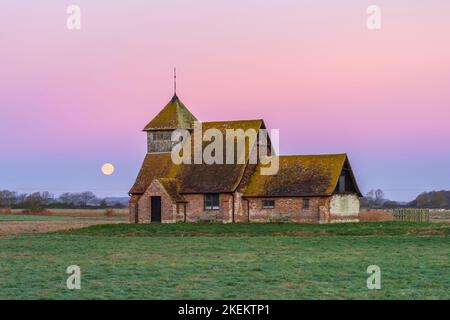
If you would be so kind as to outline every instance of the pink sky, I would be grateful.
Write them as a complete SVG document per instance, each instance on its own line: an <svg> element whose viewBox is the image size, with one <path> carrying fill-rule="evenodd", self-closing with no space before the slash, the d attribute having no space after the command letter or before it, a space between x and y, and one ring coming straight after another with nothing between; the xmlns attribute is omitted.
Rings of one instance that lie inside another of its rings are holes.
<svg viewBox="0 0 450 320"><path fill-rule="evenodd" d="M197 118L204 121L217 120L263 118L269 127L280 129L281 152L290 154L348 152L363 193L372 188L382 188L390 199L408 200L425 190L450 189L450 33L450 1L360 1L199 1L125 1L49 0L45 1L1 0L0 5L0 161L0 186L25 192L48 190L57 194L66 191L92 190L101 195L125 195L132 183L145 153L145 136L140 130L165 105L172 95L172 68L177 66L179 96ZM380 5L382 12L382 28L378 32L366 29L366 7L372 4ZM66 27L66 9L69 4L79 5L82 13L82 30L70 32ZM117 167L113 176L101 175L100 165L109 161Z"/></svg>

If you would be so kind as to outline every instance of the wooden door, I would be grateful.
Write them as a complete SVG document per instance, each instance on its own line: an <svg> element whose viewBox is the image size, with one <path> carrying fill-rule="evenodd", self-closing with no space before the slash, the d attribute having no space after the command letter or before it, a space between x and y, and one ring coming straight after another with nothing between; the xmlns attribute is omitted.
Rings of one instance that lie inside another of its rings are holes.
<svg viewBox="0 0 450 320"><path fill-rule="evenodd" d="M159 196L152 196L151 199L151 223L160 223L161 221L161 197Z"/></svg>

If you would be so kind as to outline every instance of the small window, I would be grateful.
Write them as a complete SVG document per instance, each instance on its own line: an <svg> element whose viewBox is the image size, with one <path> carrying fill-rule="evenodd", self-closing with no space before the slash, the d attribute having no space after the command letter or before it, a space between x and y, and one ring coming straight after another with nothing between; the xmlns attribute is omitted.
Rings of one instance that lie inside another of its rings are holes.
<svg viewBox="0 0 450 320"><path fill-rule="evenodd" d="M262 200L262 208L274 208L275 206L275 201L273 200Z"/></svg>
<svg viewBox="0 0 450 320"><path fill-rule="evenodd" d="M204 206L205 210L219 210L220 207L219 202L219 194L205 194L204 199Z"/></svg>
<svg viewBox="0 0 450 320"><path fill-rule="evenodd" d="M339 191L340 193L344 193L345 191L345 184L346 180L344 175L341 175L339 178Z"/></svg>
<svg viewBox="0 0 450 320"><path fill-rule="evenodd" d="M309 209L310 207L310 199L303 199L303 209Z"/></svg>

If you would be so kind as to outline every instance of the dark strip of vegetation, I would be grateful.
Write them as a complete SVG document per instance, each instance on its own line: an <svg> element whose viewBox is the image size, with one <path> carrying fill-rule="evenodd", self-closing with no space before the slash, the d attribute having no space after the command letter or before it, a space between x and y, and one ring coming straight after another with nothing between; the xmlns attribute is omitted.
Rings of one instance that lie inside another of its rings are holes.
<svg viewBox="0 0 450 320"><path fill-rule="evenodd" d="M137 236L148 237L169 236L180 237L203 236L229 236L231 237L254 236L354 236L391 235L433 235L448 236L450 233L450 223L410 222L389 221L389 222L344 223L323 225L315 224L280 224L275 223L267 224L192 224L188 223L170 224L128 224L106 225L98 225L76 230L63 231L58 233L67 234L93 236L120 236L124 237Z"/></svg>
<svg viewBox="0 0 450 320"><path fill-rule="evenodd" d="M14 191L6 190L0 190L0 209L24 209L30 212L39 212L44 210L53 208L64 209L90 209L125 208L126 204L122 202L113 200L115 198L99 198L92 192L88 191L77 193L64 193L57 197L47 191L41 192L36 192L28 194L20 194Z"/></svg>
<svg viewBox="0 0 450 320"><path fill-rule="evenodd" d="M380 189L375 190L371 190L365 195L367 196L361 198L361 207L366 208L384 209L405 208L413 208L436 209L450 209L450 191L443 190L439 191L424 192L418 195L413 201L407 202L401 202L389 200L384 198L384 192Z"/></svg>

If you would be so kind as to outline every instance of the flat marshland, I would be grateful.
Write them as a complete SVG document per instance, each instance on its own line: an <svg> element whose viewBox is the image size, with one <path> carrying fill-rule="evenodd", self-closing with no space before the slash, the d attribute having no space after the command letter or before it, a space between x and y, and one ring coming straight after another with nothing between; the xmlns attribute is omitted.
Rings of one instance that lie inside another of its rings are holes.
<svg viewBox="0 0 450 320"><path fill-rule="evenodd" d="M450 299L450 223L409 222L389 221L322 225L306 224L196 224L134 225L117 222L118 224L96 225L85 228L38 234L5 235L0 238L0 299ZM68 290L66 268L71 265L81 266L81 290ZM381 268L381 290L368 290L366 283L369 276L366 271L371 264Z"/></svg>

